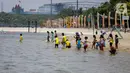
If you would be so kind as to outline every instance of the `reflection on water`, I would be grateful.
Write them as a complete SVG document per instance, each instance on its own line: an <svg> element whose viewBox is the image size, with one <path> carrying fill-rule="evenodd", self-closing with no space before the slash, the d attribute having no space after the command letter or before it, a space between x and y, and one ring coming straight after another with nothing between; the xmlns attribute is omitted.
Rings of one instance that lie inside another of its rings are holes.
<svg viewBox="0 0 130 73"><path fill-rule="evenodd" d="M94 50L90 50L85 53L83 51L79 51L70 49L55 49L53 43L47 43L44 41L46 38L45 34L39 33L40 34L32 33L23 33L24 40L23 43L19 43L19 33L11 33L9 34L0 34L0 73L130 73L130 54L123 52L121 52L115 56L109 56L108 52L102 53L97 52L99 51Z"/></svg>

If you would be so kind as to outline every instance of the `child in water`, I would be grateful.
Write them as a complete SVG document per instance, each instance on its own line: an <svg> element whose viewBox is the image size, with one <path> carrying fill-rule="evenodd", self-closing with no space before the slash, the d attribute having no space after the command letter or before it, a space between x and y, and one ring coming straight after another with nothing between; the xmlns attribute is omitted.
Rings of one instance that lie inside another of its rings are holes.
<svg viewBox="0 0 130 73"><path fill-rule="evenodd" d="M20 40L18 41L22 42L23 41L23 37L21 33L20 36Z"/></svg>
<svg viewBox="0 0 130 73"><path fill-rule="evenodd" d="M51 41L54 42L54 34L52 30L51 32L52 36L51 37Z"/></svg>
<svg viewBox="0 0 130 73"><path fill-rule="evenodd" d="M109 36L109 45L110 49L112 45L113 47L113 41L114 43L113 36L111 33Z"/></svg>
<svg viewBox="0 0 130 73"><path fill-rule="evenodd" d="M81 38L78 38L77 43L77 49L80 50L81 48Z"/></svg>
<svg viewBox="0 0 130 73"><path fill-rule="evenodd" d="M66 48L71 48L71 44L69 40L67 38L66 43Z"/></svg>
<svg viewBox="0 0 130 73"><path fill-rule="evenodd" d="M50 42L50 34L48 30L47 33L47 42Z"/></svg>
<svg viewBox="0 0 130 73"><path fill-rule="evenodd" d="M65 47L66 41L66 35L65 37L64 33L62 33L63 38L62 39L62 43L63 47Z"/></svg>
<svg viewBox="0 0 130 73"><path fill-rule="evenodd" d="M119 42L118 35L115 35L115 48L118 49L118 44Z"/></svg>
<svg viewBox="0 0 130 73"><path fill-rule="evenodd" d="M55 29L54 33L55 31L55 36L57 36L57 31Z"/></svg>
<svg viewBox="0 0 130 73"><path fill-rule="evenodd" d="M96 47L96 41L97 43L96 36L94 34L93 37L92 48L93 50L93 46L95 50Z"/></svg>
<svg viewBox="0 0 130 73"><path fill-rule="evenodd" d="M104 51L104 47L105 43L104 45L105 41L104 36L102 35L100 35L100 42L99 40L100 44L100 50L103 51Z"/></svg>
<svg viewBox="0 0 130 73"><path fill-rule="evenodd" d="M115 55L116 54L116 50L112 45L109 52L110 52L110 55Z"/></svg>
<svg viewBox="0 0 130 73"><path fill-rule="evenodd" d="M74 38L76 39L76 45L79 37L80 39L80 36L78 32L76 32L76 34Z"/></svg>
<svg viewBox="0 0 130 73"><path fill-rule="evenodd" d="M55 48L58 48L59 46L59 42L60 44L58 36L55 36Z"/></svg>
<svg viewBox="0 0 130 73"><path fill-rule="evenodd" d="M88 46L88 40L87 42L88 38L89 37L85 37L85 41L83 42L84 46L84 51L85 53Z"/></svg>

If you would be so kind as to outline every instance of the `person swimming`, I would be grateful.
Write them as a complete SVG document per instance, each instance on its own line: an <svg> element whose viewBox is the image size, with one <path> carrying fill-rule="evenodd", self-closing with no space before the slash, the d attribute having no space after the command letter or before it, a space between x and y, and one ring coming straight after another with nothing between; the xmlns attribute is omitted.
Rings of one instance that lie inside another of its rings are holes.
<svg viewBox="0 0 130 73"><path fill-rule="evenodd" d="M20 40L18 41L22 42L23 41L23 37L21 33L20 36Z"/></svg>

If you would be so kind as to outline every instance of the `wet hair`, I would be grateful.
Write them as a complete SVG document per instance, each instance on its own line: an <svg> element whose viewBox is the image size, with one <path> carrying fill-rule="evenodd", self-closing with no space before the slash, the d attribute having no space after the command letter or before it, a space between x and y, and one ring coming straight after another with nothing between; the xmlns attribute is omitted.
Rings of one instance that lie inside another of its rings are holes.
<svg viewBox="0 0 130 73"><path fill-rule="evenodd" d="M62 33L62 36L64 36L64 33Z"/></svg>
<svg viewBox="0 0 130 73"><path fill-rule="evenodd" d="M46 32L49 33L49 31Z"/></svg>
<svg viewBox="0 0 130 73"><path fill-rule="evenodd" d="M22 36L22 34L19 35Z"/></svg>
<svg viewBox="0 0 130 73"><path fill-rule="evenodd" d="M100 35L100 38L104 38L104 36L102 35Z"/></svg>
<svg viewBox="0 0 130 73"><path fill-rule="evenodd" d="M96 38L95 34L94 36L93 34L93 38Z"/></svg>
<svg viewBox="0 0 130 73"><path fill-rule="evenodd" d="M110 33L109 37L113 38L113 35L111 34Z"/></svg>
<svg viewBox="0 0 130 73"><path fill-rule="evenodd" d="M55 39L57 36L56 34Z"/></svg>
<svg viewBox="0 0 130 73"><path fill-rule="evenodd" d="M85 40L89 39L87 38L89 37L85 37Z"/></svg>
<svg viewBox="0 0 130 73"><path fill-rule="evenodd" d="M69 41L67 38L66 41Z"/></svg>
<svg viewBox="0 0 130 73"><path fill-rule="evenodd" d="M115 35L115 37L118 37L118 35Z"/></svg>
<svg viewBox="0 0 130 73"><path fill-rule="evenodd" d="M53 33L53 31L50 32Z"/></svg>
<svg viewBox="0 0 130 73"><path fill-rule="evenodd" d="M54 32L56 33L58 31L55 30Z"/></svg>

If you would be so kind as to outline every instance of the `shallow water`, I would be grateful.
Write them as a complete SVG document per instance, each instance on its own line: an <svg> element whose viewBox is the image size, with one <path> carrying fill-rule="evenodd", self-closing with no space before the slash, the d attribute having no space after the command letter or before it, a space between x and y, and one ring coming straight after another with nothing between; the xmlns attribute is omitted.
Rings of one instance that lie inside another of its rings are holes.
<svg viewBox="0 0 130 73"><path fill-rule="evenodd" d="M81 51L78 51L70 49L60 49L61 47L61 45L59 49L55 49L53 43L46 43L45 38L46 40L46 34L38 33L23 33L24 40L23 43L20 43L19 40L19 34L21 33L8 33L6 34L0 33L0 73L130 73L130 54L123 52L119 52L117 55L113 56L109 56L109 54L108 52L102 53L100 53L96 50L92 50L85 53Z"/></svg>

